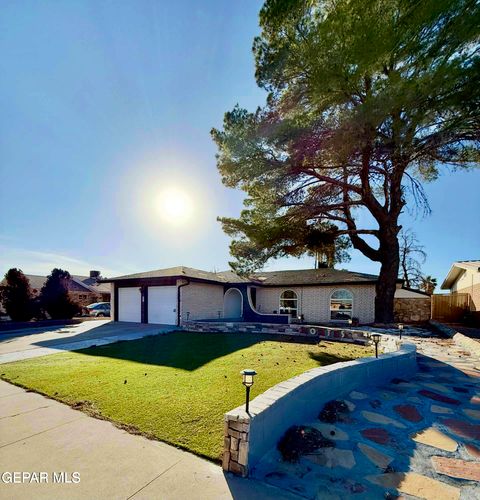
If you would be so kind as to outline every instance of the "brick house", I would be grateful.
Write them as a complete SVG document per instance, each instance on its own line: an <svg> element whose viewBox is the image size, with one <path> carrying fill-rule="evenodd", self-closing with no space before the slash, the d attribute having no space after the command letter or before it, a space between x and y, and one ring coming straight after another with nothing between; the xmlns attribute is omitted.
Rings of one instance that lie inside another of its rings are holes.
<svg viewBox="0 0 480 500"><path fill-rule="evenodd" d="M181 266L148 272L121 276L101 281L111 284L112 317L114 321L123 321L177 325L196 320L278 323L300 322L311 323L346 323L353 318L358 318L360 323L366 324L374 322L375 298L375 286L379 276L329 268L288 271L262 272L247 277L241 277L230 271L222 272L208 272ZM398 288L402 285L402 280L398 280Z"/></svg>
<svg viewBox="0 0 480 500"><path fill-rule="evenodd" d="M72 275L69 285L69 294L73 300L83 306L91 304L95 302L110 302L110 286L104 283L98 282L100 275L100 271L90 271L89 276ZM34 296L38 296L42 288L46 281L47 277L38 275L26 275L31 287ZM3 279L0 285L5 285L5 279Z"/></svg>
<svg viewBox="0 0 480 500"><path fill-rule="evenodd" d="M450 290L450 294L467 294L470 298L470 309L473 311L480 311L480 260L472 260L470 261L460 261L453 263L446 277L441 286L441 289L446 290Z"/></svg>

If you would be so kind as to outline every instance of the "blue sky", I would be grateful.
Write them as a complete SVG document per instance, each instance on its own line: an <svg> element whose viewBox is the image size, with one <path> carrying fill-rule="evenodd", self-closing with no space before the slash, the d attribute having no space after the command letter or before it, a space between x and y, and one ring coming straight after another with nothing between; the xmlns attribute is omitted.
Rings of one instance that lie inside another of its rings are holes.
<svg viewBox="0 0 480 500"><path fill-rule="evenodd" d="M265 93L256 87L251 46L258 29L259 1L122 1L78 1L65 2L47 1L3 1L0 16L0 108L0 273L17 266L29 273L46 273L57 265L79 275L97 267L107 276L184 264L208 270L228 268L228 241L216 219L216 215L238 216L244 194L223 187L215 165L215 147L209 136L211 126L221 127L223 114L237 103L252 110L264 101ZM480 171L442 175L438 181L427 186L433 215L417 219L406 214L403 223L415 230L429 255L423 271L442 279L454 260L480 258ZM178 226L164 221L155 208L161 193L170 186L184 188L191 198L192 213L188 224ZM351 262L344 266L358 271L377 272L378 266L354 251ZM270 264L271 269L312 267L312 259L283 259Z"/></svg>

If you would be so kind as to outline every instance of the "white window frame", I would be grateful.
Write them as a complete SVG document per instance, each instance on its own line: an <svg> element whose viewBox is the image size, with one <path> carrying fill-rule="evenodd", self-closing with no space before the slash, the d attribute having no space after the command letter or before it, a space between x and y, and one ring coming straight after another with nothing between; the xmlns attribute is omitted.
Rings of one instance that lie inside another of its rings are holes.
<svg viewBox="0 0 480 500"><path fill-rule="evenodd" d="M279 313L282 314L287 314L293 317L297 317L299 314L299 302L298 295L296 291L291 289L285 289L287 290L283 290L280 294L279 301ZM284 300L294 301L296 302L295 315L294 313L293 315L291 311L285 312L283 312L282 309L289 309L291 308L286 308L282 305L282 301ZM283 297L286 292L291 292L294 294L294 298L287 298Z"/></svg>
<svg viewBox="0 0 480 500"><path fill-rule="evenodd" d="M343 288L338 288L340 289L336 289L331 293L329 303L329 321L347 322L348 320L353 318L354 304L354 295L351 290ZM346 314L350 313L350 317L345 319L340 319L332 318L332 310L337 312L340 310L332 309L332 300L351 301L351 308ZM333 295L337 292L346 292L352 297L349 299L333 299Z"/></svg>

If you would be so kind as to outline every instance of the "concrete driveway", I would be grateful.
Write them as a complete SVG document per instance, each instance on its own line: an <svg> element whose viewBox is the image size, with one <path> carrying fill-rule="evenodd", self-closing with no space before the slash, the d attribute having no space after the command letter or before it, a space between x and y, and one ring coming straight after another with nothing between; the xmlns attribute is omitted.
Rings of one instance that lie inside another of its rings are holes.
<svg viewBox="0 0 480 500"><path fill-rule="evenodd" d="M106 421L94 419L65 405L37 394L29 392L0 380L0 498L9 499L137 499L273 499L277 500L299 498L269 485L224 474L219 466L188 453L162 443L127 433ZM45 479L40 482L31 479L34 472ZM54 483L54 472L60 480ZM21 476L22 472L31 476Z"/></svg>
<svg viewBox="0 0 480 500"><path fill-rule="evenodd" d="M47 355L65 351L69 351L81 349L95 345L103 345L123 340L134 340L147 336L165 333L179 329L173 326L115 322L108 320L93 320L74 325L51 327L44 329L29 329L0 334L0 364L13 361Z"/></svg>

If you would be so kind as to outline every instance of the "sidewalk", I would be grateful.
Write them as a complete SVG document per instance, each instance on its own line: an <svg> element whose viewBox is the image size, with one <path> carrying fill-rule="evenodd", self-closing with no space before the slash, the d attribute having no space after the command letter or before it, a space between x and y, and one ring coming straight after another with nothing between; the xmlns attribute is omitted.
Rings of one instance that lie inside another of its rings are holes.
<svg viewBox="0 0 480 500"><path fill-rule="evenodd" d="M48 483L38 484L6 484L0 479L0 499L58 499L62 498L77 499L143 499L151 498L174 499L286 499L299 498L259 482L224 475L220 467L198 457L165 444L127 433L108 422L92 418L63 404L4 382L0 380L0 474L6 472L48 472ZM80 473L80 484L52 484L52 472L66 472L70 479L75 471Z"/></svg>

